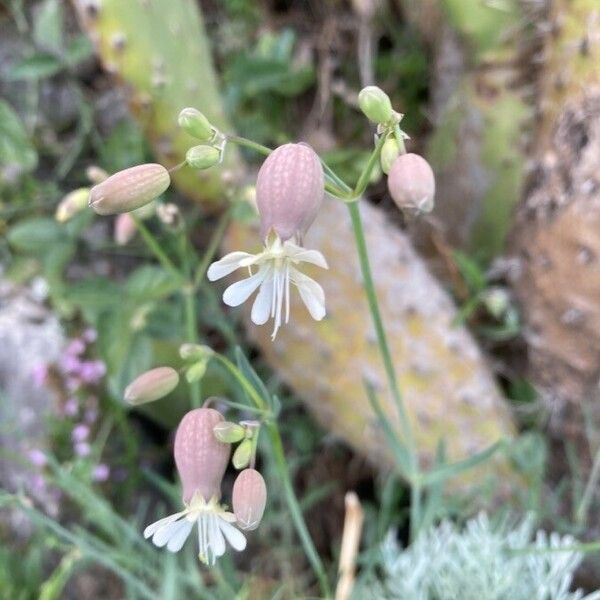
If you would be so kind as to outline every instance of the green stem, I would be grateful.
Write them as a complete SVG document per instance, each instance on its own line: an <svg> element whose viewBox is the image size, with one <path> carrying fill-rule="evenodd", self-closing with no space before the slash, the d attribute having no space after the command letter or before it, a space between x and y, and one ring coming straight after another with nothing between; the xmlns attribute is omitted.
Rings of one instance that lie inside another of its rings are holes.
<svg viewBox="0 0 600 600"><path fill-rule="evenodd" d="M397 123L394 127L394 135L398 144L399 150L401 154L407 153L406 152L404 138L398 124Z"/></svg>
<svg viewBox="0 0 600 600"><path fill-rule="evenodd" d="M198 329L196 308L195 299L195 290L191 285L187 285L182 291L184 302L186 333L186 337L189 342L195 344L198 342ZM201 381L190 382L191 404L193 408L199 408L201 405Z"/></svg>
<svg viewBox="0 0 600 600"><path fill-rule="evenodd" d="M266 156L267 156L273 151L268 147L243 137L234 135L225 135L228 142L235 143L243 147L246 147Z"/></svg>
<svg viewBox="0 0 600 600"><path fill-rule="evenodd" d="M411 490L411 516L410 520L411 540L415 539L418 529L420 520L421 486L419 480L419 471L417 451L411 424L400 390L396 373L380 310L369 260L363 225L358 203L352 202L348 204L363 279L363 283L372 319L375 327L379 348L391 393L398 413L403 434L409 455L411 471L409 479ZM361 189L357 183L356 190Z"/></svg>
<svg viewBox="0 0 600 600"><path fill-rule="evenodd" d="M216 228L203 255L202 259L196 269L193 279L193 285L194 289L198 289L204 279L209 266L215 256L231 217L232 208L230 206L223 214L220 218Z"/></svg>
<svg viewBox="0 0 600 600"><path fill-rule="evenodd" d="M144 241L152 253L163 267L178 279L185 281L185 279L175 265L162 249L155 237L148 229L139 218L132 213L130 213L133 220Z"/></svg>
<svg viewBox="0 0 600 600"><path fill-rule="evenodd" d="M275 421L269 421L266 425L269 435L277 469L281 478L286 499L293 521L307 557L319 582L322 594L326 598L332 598L328 579L321 560L306 526L300 505L294 491L279 430ZM265 410L267 406L266 402L239 369L227 357L215 352L214 357L224 365L234 377L259 409Z"/></svg>
<svg viewBox="0 0 600 600"><path fill-rule="evenodd" d="M317 552L305 522L300 505L294 491L286 460L282 442L280 434L275 422L270 422L267 426L268 431L275 457L275 461L282 480L283 488L291 515L302 544L306 555L318 579L322 593L325 598L331 598L331 593L328 579L321 560Z"/></svg>
<svg viewBox="0 0 600 600"><path fill-rule="evenodd" d="M155 237L142 222L139 218L132 214L132 217L145 243L163 267L180 281L182 286L181 291L184 303L185 323L185 331L187 339L191 343L198 343L198 329L196 308L195 301L195 289L161 248L159 243ZM201 391L200 382L197 381L190 384L191 398L191 404L195 409L201 405Z"/></svg>
<svg viewBox="0 0 600 600"><path fill-rule="evenodd" d="M382 148L387 138L387 135L381 135L373 151L370 156L365 168L361 174L353 192L352 196L349 200L351 201L359 199L361 197L369 183L372 172L379 159Z"/></svg>

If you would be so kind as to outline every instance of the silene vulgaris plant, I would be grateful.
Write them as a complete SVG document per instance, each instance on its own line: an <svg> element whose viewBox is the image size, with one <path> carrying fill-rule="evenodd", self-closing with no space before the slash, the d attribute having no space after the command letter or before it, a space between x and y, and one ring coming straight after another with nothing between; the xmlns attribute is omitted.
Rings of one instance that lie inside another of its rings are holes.
<svg viewBox="0 0 600 600"><path fill-rule="evenodd" d="M211 254L198 272L212 282L243 271L247 275L232 282L223 293L224 304L238 307L254 295L250 312L252 322L260 327L272 320L272 339L292 318L289 297L297 292L315 322L326 318L327 304L323 287L302 271L307 264L321 268L326 277L327 261L318 248L307 248L303 242L324 201L341 201L348 205L364 286L391 395L395 402L400 422L398 435L385 420L375 390L365 381L365 388L398 464L398 469L411 488L410 525L412 541L422 525L422 488L487 459L496 448L438 471L421 472L414 435L398 384L370 268L367 246L358 204L377 166L388 176L388 191L399 209L413 216L433 210L435 186L432 170L423 157L405 152L406 134L400 129L402 115L394 110L386 93L374 86L361 90L357 102L364 115L376 125L374 148L354 187L347 184L305 143L287 143L274 150L242 137L221 132L197 108L184 108L178 118L179 126L200 142L187 151L185 161L170 171L159 164L138 165L114 174L94 173L94 186L66 196L56 215L63 221L84 208L85 200L98 215L117 215L115 241L125 245L138 232L162 266L181 282L189 337L179 350L185 366L179 371L162 365L137 377L125 390L125 400L132 405L157 401L169 394L184 376L190 386L191 410L182 419L175 434L174 457L182 488L182 510L148 525L143 534L157 546L173 552L180 550L195 527L198 536L199 560L211 566L230 547L238 552L244 550L248 533L259 527L267 502L266 483L256 468L259 433L265 432L270 444L270 452L291 517L324 597L331 597L329 580L306 526L292 483L277 422L279 402L267 389L238 348L235 361L199 343L195 304L198 279L189 277L189 268L179 268L144 223L149 214L156 214L165 227L182 230L182 217L176 206L161 204L157 199L170 185L172 170L183 168L208 169L220 163L230 144L240 145L265 157L256 179L254 208L260 223L261 252L252 255L243 247L211 263ZM244 392L249 404L240 405L223 398L202 400L199 383L210 361L218 361ZM230 460L238 473L228 505L221 493L221 482ZM227 422L221 411L227 409L254 413L255 421Z"/></svg>

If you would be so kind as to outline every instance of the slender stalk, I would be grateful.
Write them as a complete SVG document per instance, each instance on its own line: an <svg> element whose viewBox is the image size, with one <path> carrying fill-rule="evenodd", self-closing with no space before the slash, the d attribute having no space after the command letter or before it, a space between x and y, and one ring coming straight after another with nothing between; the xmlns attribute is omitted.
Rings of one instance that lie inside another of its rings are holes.
<svg viewBox="0 0 600 600"><path fill-rule="evenodd" d="M146 244L162 266L180 281L182 285L181 292L184 304L185 322L185 334L190 343L198 343L198 332L197 315L195 301L195 289L162 249L159 243L155 237L142 222L139 218L132 214L135 224ZM191 400L192 407L196 408L201 405L201 383L198 381L190 384Z"/></svg>
<svg viewBox="0 0 600 600"><path fill-rule="evenodd" d="M226 137L227 141L230 142L235 143L243 147L246 147L266 156L267 156L273 151L268 147L243 137L234 135L229 135L229 133Z"/></svg>
<svg viewBox="0 0 600 600"><path fill-rule="evenodd" d="M410 525L411 541L416 538L420 523L421 487L419 480L419 471L417 449L410 421L400 390L380 310L370 265L362 220L357 202L348 203L363 280L364 287L372 319L375 327L379 348L391 393L395 403L409 455L411 472L408 477L411 490ZM355 190L361 189L358 182Z"/></svg>
<svg viewBox="0 0 600 600"><path fill-rule="evenodd" d="M369 183L372 172L379 159L382 148L387 138L387 135L381 135L373 151L370 156L366 166L359 178L353 192L351 200L358 200L364 192Z"/></svg>
<svg viewBox="0 0 600 600"><path fill-rule="evenodd" d="M276 466L281 478L286 499L293 521L307 557L319 582L322 594L326 598L331 598L331 592L329 582L321 560L306 526L300 505L294 491L279 430L275 421L268 421L266 425L274 456ZM223 355L215 353L214 357L222 363L236 379L257 407L265 411L268 407L266 402L235 364Z"/></svg>
<svg viewBox="0 0 600 600"><path fill-rule="evenodd" d="M205 276L209 266L217 251L223 237L226 228L230 221L232 208L230 207L222 214L206 249L198 266L195 271L193 279L193 285L194 289L198 289L202 282Z"/></svg>
<svg viewBox="0 0 600 600"><path fill-rule="evenodd" d="M192 285L187 285L182 291L184 302L186 332L186 336L189 342L194 344L198 342L198 329L196 308L195 299L195 291ZM190 382L191 404L193 408L199 408L201 405L201 381Z"/></svg>
<svg viewBox="0 0 600 600"><path fill-rule="evenodd" d="M178 279L186 281L185 279L179 270L163 250L153 234L148 229L139 218L132 213L130 213L134 222L144 241L152 253L163 267L164 268Z"/></svg>

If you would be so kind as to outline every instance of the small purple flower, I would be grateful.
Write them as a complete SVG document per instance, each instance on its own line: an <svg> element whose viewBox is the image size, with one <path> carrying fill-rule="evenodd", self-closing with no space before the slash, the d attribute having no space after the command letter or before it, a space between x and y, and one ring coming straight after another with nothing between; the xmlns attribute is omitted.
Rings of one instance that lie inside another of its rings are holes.
<svg viewBox="0 0 600 600"><path fill-rule="evenodd" d="M78 357L70 354L66 354L61 357L60 363L60 367L63 373L70 374L76 374L80 371L82 364Z"/></svg>
<svg viewBox="0 0 600 600"><path fill-rule="evenodd" d="M66 389L70 392L76 392L81 386L81 382L78 378L74 377L68 377L65 382Z"/></svg>
<svg viewBox="0 0 600 600"><path fill-rule="evenodd" d="M81 457L85 457L89 456L91 452L91 448L89 444L86 442L81 442L76 444L75 445L75 452L77 456Z"/></svg>
<svg viewBox="0 0 600 600"><path fill-rule="evenodd" d="M31 480L31 489L32 493L39 495L43 494L46 489L46 481L43 475L37 473Z"/></svg>
<svg viewBox="0 0 600 600"><path fill-rule="evenodd" d="M79 371L79 375L82 381L89 384L98 383L106 373L106 367L103 361L99 360L93 361L86 361L82 363Z"/></svg>
<svg viewBox="0 0 600 600"><path fill-rule="evenodd" d="M96 341L97 337L97 333L95 329L91 328L87 328L84 332L82 338L88 343L92 343Z"/></svg>
<svg viewBox="0 0 600 600"><path fill-rule="evenodd" d="M74 443L78 443L83 442L88 438L90 431L88 426L84 424L79 424L74 427L71 435Z"/></svg>
<svg viewBox="0 0 600 600"><path fill-rule="evenodd" d="M95 466L92 472L92 479L97 482L103 482L109 479L110 473L110 467L103 463L102 463Z"/></svg>
<svg viewBox="0 0 600 600"><path fill-rule="evenodd" d="M39 388L43 387L47 380L48 374L48 368L47 364L43 363L39 363L34 366L31 372L31 376L35 387Z"/></svg>
<svg viewBox="0 0 600 600"><path fill-rule="evenodd" d="M42 451L36 448L29 450L28 455L29 461L35 466L40 467L44 467L47 463L47 459L46 454Z"/></svg>
<svg viewBox="0 0 600 600"><path fill-rule="evenodd" d="M63 408L63 412L65 416L75 416L78 412L79 407L78 402L76 398L71 397L64 403Z"/></svg>
<svg viewBox="0 0 600 600"><path fill-rule="evenodd" d="M97 408L94 407L86 409L84 417L85 422L89 424L94 424L97 419L98 415L98 411Z"/></svg>
<svg viewBox="0 0 600 600"><path fill-rule="evenodd" d="M66 354L73 356L77 356L82 354L86 350L86 346L83 340L79 338L74 338L68 345L65 351Z"/></svg>

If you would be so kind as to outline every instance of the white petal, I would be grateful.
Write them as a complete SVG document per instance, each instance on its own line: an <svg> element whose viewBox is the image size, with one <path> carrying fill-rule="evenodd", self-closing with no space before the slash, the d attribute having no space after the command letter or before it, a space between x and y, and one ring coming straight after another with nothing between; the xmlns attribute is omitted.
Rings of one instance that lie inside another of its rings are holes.
<svg viewBox="0 0 600 600"><path fill-rule="evenodd" d="M177 552L180 550L187 539L191 531L193 526L193 522L185 519L176 523L179 525L178 530L174 533L168 542L167 546L167 550L173 552Z"/></svg>
<svg viewBox="0 0 600 600"><path fill-rule="evenodd" d="M204 564L214 564L214 555L210 558L208 551L207 519L208 518L206 514L199 516L198 523L199 558Z"/></svg>
<svg viewBox="0 0 600 600"><path fill-rule="evenodd" d="M266 270L261 269L256 273L248 278L230 285L225 291L223 295L223 300L226 305L234 307L238 306L247 300L252 293L257 289L264 279L266 275Z"/></svg>
<svg viewBox="0 0 600 600"><path fill-rule="evenodd" d="M171 515L161 519L153 523L146 527L143 533L144 538L148 538L152 536L157 530L166 525L175 521L185 514L185 510Z"/></svg>
<svg viewBox="0 0 600 600"><path fill-rule="evenodd" d="M223 533L228 542L235 550L240 551L244 550L246 546L246 538L239 530L229 523L221 519L218 519L218 525L220 529Z"/></svg>
<svg viewBox="0 0 600 600"><path fill-rule="evenodd" d="M314 320L320 321L326 315L325 304L325 298L323 289L316 281L292 268L291 279L296 285L299 291L301 298Z"/></svg>
<svg viewBox="0 0 600 600"><path fill-rule="evenodd" d="M245 252L237 251L228 254L219 260L210 265L207 271L207 277L210 281L214 281L223 278L244 265L240 264L245 260L254 256Z"/></svg>
<svg viewBox="0 0 600 600"><path fill-rule="evenodd" d="M295 261L300 262L306 262L320 267L328 270L328 266L325 258L318 250L308 250L300 246L298 246L290 242L286 242L285 247L285 254Z"/></svg>
<svg viewBox="0 0 600 600"><path fill-rule="evenodd" d="M223 555L226 551L226 547L225 540L221 531L218 524L219 517L215 515L212 515L210 521L210 528L209 535L210 543L213 553L215 557L219 557Z"/></svg>
<svg viewBox="0 0 600 600"><path fill-rule="evenodd" d="M177 522L172 522L162 526L162 527L155 532L152 538L152 542L158 547L162 547L166 545L172 538L176 536L181 527L182 524L185 524L185 521L175 521Z"/></svg>
<svg viewBox="0 0 600 600"><path fill-rule="evenodd" d="M269 318L271 308L273 287L272 284L272 270L269 270L268 274L260 285L260 288L252 307L251 318L252 322L259 326L266 323Z"/></svg>

